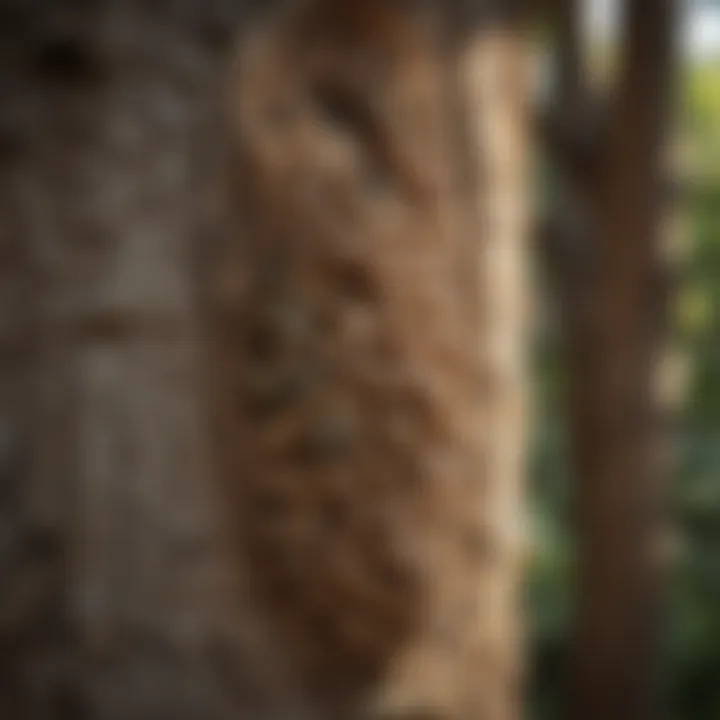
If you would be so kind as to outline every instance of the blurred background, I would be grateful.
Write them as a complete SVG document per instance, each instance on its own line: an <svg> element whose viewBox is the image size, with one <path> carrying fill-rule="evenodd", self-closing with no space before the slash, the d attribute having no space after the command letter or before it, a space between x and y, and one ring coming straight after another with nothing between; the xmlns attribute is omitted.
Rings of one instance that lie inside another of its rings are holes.
<svg viewBox="0 0 720 720"><path fill-rule="evenodd" d="M669 684L674 718L720 718L720 581L718 557L720 534L720 370L718 273L720 262L720 4L709 0L685 2L678 35L681 54L674 128L670 140L679 192L673 195L676 217L672 224L680 247L677 256L678 281L670 309L672 338L678 382L679 415L676 463L669 490L676 525L672 533L672 563L669 617ZM571 479L567 458L567 376L557 334L545 327L537 339L536 385L539 402L532 470L535 525L539 552L530 575L528 609L533 619L535 690L530 699L531 714L547 719L560 716L573 604L572 583L573 544L570 520ZM622 2L593 0L584 4L584 27L594 48L597 75L602 76L618 49Z"/></svg>

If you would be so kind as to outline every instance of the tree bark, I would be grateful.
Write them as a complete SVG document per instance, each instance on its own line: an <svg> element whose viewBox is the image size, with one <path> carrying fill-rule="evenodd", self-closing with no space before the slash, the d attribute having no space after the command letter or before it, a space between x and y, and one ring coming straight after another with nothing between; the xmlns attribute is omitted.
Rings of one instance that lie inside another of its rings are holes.
<svg viewBox="0 0 720 720"><path fill-rule="evenodd" d="M18 308L1 328L0 445L0 715L25 720L223 720L227 718L416 717L509 719L518 716L518 530L521 494L524 207L524 71L518 41L497 32L493 16L474 20L473 32L450 46L433 18L393 3L289 3L247 27L226 95L228 115L216 135L211 109L231 32L252 3L113 0L94 3L47 3L41 12L9 0L0 4L3 118L0 128L3 263L0 289ZM211 179L194 160L217 141L229 175ZM201 249L202 304L197 314L195 241ZM225 214L206 213L199 205L226 193ZM199 350L207 336L212 378L205 377ZM459 116L444 106L449 81L458 99ZM461 143L451 139L459 122L467 128Z"/></svg>
<svg viewBox="0 0 720 720"><path fill-rule="evenodd" d="M571 715L577 718L656 718L661 711L659 661L662 640L660 543L663 526L663 445L654 383L657 363L663 350L662 263L660 237L663 143L668 125L673 56L674 0L663 0L654 4L628 3L622 72L614 95L596 188L597 260L589 293L589 334L575 353L573 385L575 415L573 419L574 464L578 483L577 518L580 604L572 666L574 679Z"/></svg>
<svg viewBox="0 0 720 720"><path fill-rule="evenodd" d="M218 226L227 229L207 245L203 265L217 474L225 506L237 584L238 626L251 617L260 644L271 650L266 666L255 662L256 706L277 717L291 706L311 717L514 718L519 714L517 593L520 555L525 304L524 67L521 41L493 15L476 18L460 34L457 16L442 20L391 3L309 3L248 35L229 82L227 120L231 141L221 152L228 193Z"/></svg>
<svg viewBox="0 0 720 720"><path fill-rule="evenodd" d="M0 587L2 679L0 715L21 719L80 718L216 718L227 712L214 629L213 551L195 357L197 350L192 324L189 246L194 218L192 152L223 53L242 8L230 10L219 2L204 3L200 11L173 2L153 11L149 4L128 2L26 4L4 0L0 5L2 41L2 138L3 232L16 260L2 269L16 287L12 361L3 361L4 417L19 460L2 483L14 499L9 522L17 525Z"/></svg>

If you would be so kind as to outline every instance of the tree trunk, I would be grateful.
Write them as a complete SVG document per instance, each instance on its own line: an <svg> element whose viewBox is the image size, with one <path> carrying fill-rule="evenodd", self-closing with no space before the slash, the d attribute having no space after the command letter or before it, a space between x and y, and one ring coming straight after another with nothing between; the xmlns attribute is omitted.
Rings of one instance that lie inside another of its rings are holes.
<svg viewBox="0 0 720 720"><path fill-rule="evenodd" d="M664 348L661 245L660 241L663 141L667 127L669 90L672 86L672 32L674 25L674 0L663 0L654 4L628 3L623 63L611 111L595 191L598 235L593 283L589 293L589 333L575 350L573 387L575 466L578 482L578 512L580 601L575 650L572 716L586 720L605 718L629 719L656 718L660 710L658 659L661 654L660 588L660 535L663 525L663 446L654 381L657 363Z"/></svg>
<svg viewBox="0 0 720 720"><path fill-rule="evenodd" d="M524 251L525 229L524 146L524 66L521 40L495 16L442 19L376 0L363 3L309 3L248 34L229 82L227 114L229 145L221 150L227 194L218 225L225 230L206 243L203 265L217 475L225 506L236 581L238 626L249 625L257 634L246 654L254 672L255 705L276 718L292 707L311 717L514 718L519 714L517 612L523 429ZM258 644L271 652L256 663Z"/></svg>
<svg viewBox="0 0 720 720"><path fill-rule="evenodd" d="M192 147L211 94L227 32L241 12L209 1L198 11L175 1L153 11L149 4L130 2L24 4L5 0L0 4L2 36L2 143L3 231L17 261L2 268L16 285L15 356L2 366L9 437L16 446L14 475L3 477L3 493L14 491L11 522L17 526L2 570L0 640L3 672L0 715L19 719L82 718L222 718L223 693L214 644L211 529L206 499L207 478L192 326L189 248L193 220Z"/></svg>
<svg viewBox="0 0 720 720"><path fill-rule="evenodd" d="M3 120L0 131L3 261L0 292L14 298L17 309L2 327L0 554L0 715L25 720L134 720L373 716L510 719L518 715L517 605L521 468L524 215L524 72L519 41L496 31L494 17L482 17L460 44L456 22L441 24L391 3L290 3L288 12L270 8L265 22L248 26L227 94L227 119L216 136L209 112L229 33L251 3L147 3L131 0L47 5L35 12L11 0L0 0ZM218 186L192 159L218 140L229 173ZM212 445L206 440L206 393L198 350L202 333L209 343ZM231 215L206 215L197 198L226 192ZM196 317L194 237L204 257L202 313Z"/></svg>

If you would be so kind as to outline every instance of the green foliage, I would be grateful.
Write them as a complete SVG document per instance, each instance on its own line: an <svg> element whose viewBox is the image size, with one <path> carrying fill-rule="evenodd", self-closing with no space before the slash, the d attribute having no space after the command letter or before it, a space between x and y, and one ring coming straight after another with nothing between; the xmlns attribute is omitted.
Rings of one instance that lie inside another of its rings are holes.
<svg viewBox="0 0 720 720"><path fill-rule="evenodd" d="M682 110L684 124L695 139L702 147L701 163L720 172L716 160L720 159L720 134L717 129L720 118L720 63L699 66L697 65L688 67L683 75L681 88L683 105Z"/></svg>
<svg viewBox="0 0 720 720"><path fill-rule="evenodd" d="M678 321L680 337L693 361L694 372L682 424L682 450L673 499L681 532L681 554L672 582L671 649L675 683L676 703L683 717L701 720L720 718L720 266L720 64L689 68L684 86L684 124L691 138L696 184L689 206L693 242L692 257L680 289Z"/></svg>

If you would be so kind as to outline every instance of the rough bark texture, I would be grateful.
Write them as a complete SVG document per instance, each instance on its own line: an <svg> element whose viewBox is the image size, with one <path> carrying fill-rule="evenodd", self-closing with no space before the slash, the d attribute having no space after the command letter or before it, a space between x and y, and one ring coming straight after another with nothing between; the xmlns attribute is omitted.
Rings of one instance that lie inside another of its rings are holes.
<svg viewBox="0 0 720 720"><path fill-rule="evenodd" d="M211 611L208 571L212 561L204 499L207 477L202 459L203 427L198 418L190 307L189 242L192 217L191 150L231 30L241 8L217 2L156 4L125 2L24 3L5 0L0 4L2 36L2 169L3 203L3 292L14 293L15 307L2 305L8 319L8 362L3 356L3 429L12 452L2 490L12 504L1 526L14 531L0 583L2 673L1 716L15 718L99 718L216 717L221 699L206 620Z"/></svg>
<svg viewBox="0 0 720 720"><path fill-rule="evenodd" d="M274 650L272 678L256 663L258 702L277 714L280 697L314 717L511 718L517 716L517 607L522 426L523 248L523 68L521 48L498 29L486 37L482 26L448 54L437 29L426 17L384 2L340 5L320 2L282 17L251 36L240 51L229 89L230 147L225 151L230 231L213 239L204 261L218 467L234 548L240 613L251 612L262 643ZM449 105L448 82L461 102Z"/></svg>
<svg viewBox="0 0 720 720"><path fill-rule="evenodd" d="M117 0L63 3L2 0L0 174L2 211L0 292L9 298L0 326L0 716L21 720L206 720L242 717L410 716L512 718L516 713L515 607L520 443L519 365L522 227L515 224L522 193L522 87L504 79L523 75L513 45L498 41L469 54L463 73L447 75L447 56L432 24L376 3L330 3L248 27L228 92L228 143L219 151L229 174L220 186L191 161L216 141L207 117L231 34L250 3ZM199 383L192 238L201 244L212 371L214 446L207 453L204 387ZM483 161L477 187L463 184L450 143L455 122L444 108L447 77L470 97L468 138ZM201 215L196 197L225 189L232 216ZM228 536L216 537L216 493L227 517ZM463 250L481 268L468 294ZM209 229L219 219L231 232Z"/></svg>

